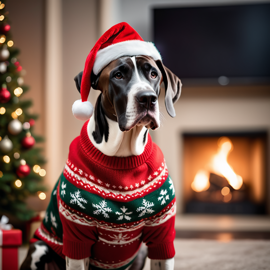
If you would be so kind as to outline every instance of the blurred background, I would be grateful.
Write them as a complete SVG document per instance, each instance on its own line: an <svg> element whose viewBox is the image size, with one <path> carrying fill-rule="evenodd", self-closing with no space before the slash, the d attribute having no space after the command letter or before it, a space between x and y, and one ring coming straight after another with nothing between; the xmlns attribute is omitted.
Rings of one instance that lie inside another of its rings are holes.
<svg viewBox="0 0 270 270"><path fill-rule="evenodd" d="M41 117L35 123L35 133L45 136L46 175L43 180L48 189L46 198L32 197L28 199L28 205L38 212L46 209L50 197L50 193L64 166L67 156L70 142L79 134L83 123L73 117L71 110L73 102L80 97L73 79L83 69L86 57L100 35L117 22L127 21L146 41L153 41L162 55L164 63L183 81L182 96L175 106L177 116L173 120L165 111L161 96L162 125L160 129L152 133L153 138L163 151L176 190L177 204L177 237L188 238L208 238L226 242L235 239L270 239L270 168L269 164L270 148L270 19L270 1L196 0L75 0L30 0L26 1L8 0L6 5L11 23L11 29L14 43L21 51L19 59L27 73L24 77L24 82L32 88L25 96L33 100L34 106L30 109ZM92 89L89 100L94 103L98 93Z"/></svg>

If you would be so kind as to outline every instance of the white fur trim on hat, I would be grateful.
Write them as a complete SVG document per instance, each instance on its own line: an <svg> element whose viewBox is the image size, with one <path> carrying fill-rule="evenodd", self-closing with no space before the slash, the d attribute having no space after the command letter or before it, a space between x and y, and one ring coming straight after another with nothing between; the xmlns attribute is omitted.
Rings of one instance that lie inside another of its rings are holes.
<svg viewBox="0 0 270 270"><path fill-rule="evenodd" d="M120 43L113 44L105 48L98 51L96 56L95 61L93 68L93 73L97 75L101 70L111 62L116 59L122 56L128 56L145 55L150 56L155 60L161 60L161 56L157 49L153 43L144 41L136 40L127 40L129 41L118 42Z"/></svg>
<svg viewBox="0 0 270 270"><path fill-rule="evenodd" d="M90 119L90 118L93 114L93 105L88 101L82 102L81 98L80 100L75 101L72 106L72 110L73 114L77 119L85 121Z"/></svg>

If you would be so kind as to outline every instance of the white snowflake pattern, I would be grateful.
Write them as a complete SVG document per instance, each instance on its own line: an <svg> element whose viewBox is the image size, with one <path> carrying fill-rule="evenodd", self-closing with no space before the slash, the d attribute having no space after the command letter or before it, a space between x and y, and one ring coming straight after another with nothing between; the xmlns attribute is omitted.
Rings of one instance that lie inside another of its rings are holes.
<svg viewBox="0 0 270 270"><path fill-rule="evenodd" d="M126 185L125 190L128 190L128 187Z"/></svg>
<svg viewBox="0 0 270 270"><path fill-rule="evenodd" d="M136 182L135 187L139 187L139 184L137 183Z"/></svg>
<svg viewBox="0 0 270 270"><path fill-rule="evenodd" d="M130 189L133 189L133 185L130 185Z"/></svg>
<svg viewBox="0 0 270 270"><path fill-rule="evenodd" d="M56 228L57 228L57 226L56 217L52 214L54 213L50 212L50 216L52 225Z"/></svg>
<svg viewBox="0 0 270 270"><path fill-rule="evenodd" d="M106 186L109 187L111 185L108 183L106 183Z"/></svg>
<svg viewBox="0 0 270 270"><path fill-rule="evenodd" d="M70 193L70 195L72 198L70 201L70 203L74 204L78 204L78 206L79 206L84 209L85 209L85 206L81 203L87 203L87 199L86 201L85 199L81 197L80 191L79 190L74 193L75 194Z"/></svg>
<svg viewBox="0 0 270 270"><path fill-rule="evenodd" d="M92 202L92 206L98 209L94 211L93 214L97 215L102 214L105 218L109 218L109 214L108 216L107 212L112 212L112 209L108 207L107 206L107 202L104 200L102 201L98 204L93 204Z"/></svg>
<svg viewBox="0 0 270 270"><path fill-rule="evenodd" d="M159 202L160 201L161 201L161 205L165 204L167 199L168 201L169 199L169 195L167 194L167 190L161 190L160 195L162 196L158 197Z"/></svg>
<svg viewBox="0 0 270 270"><path fill-rule="evenodd" d="M127 212L128 208L127 209L124 205L122 208L120 208L122 211L122 213L117 211L116 214L119 215L118 219L116 220L121 220L125 219L127 220L131 220L131 217L127 216L130 215L134 212Z"/></svg>
<svg viewBox="0 0 270 270"><path fill-rule="evenodd" d="M127 235L129 234L122 235L124 234L120 233L117 235L114 234L113 236L109 235L109 238L110 236L113 240L113 242L115 242L119 243L124 242L130 239L131 238Z"/></svg>
<svg viewBox="0 0 270 270"><path fill-rule="evenodd" d="M152 177L151 174L148 178L149 182L152 178Z"/></svg>
<svg viewBox="0 0 270 270"><path fill-rule="evenodd" d="M146 201L144 198L142 204L144 206L138 207L136 211L139 212L141 212L138 217L144 216L146 214L150 214L154 212L156 210L151 209L152 206L154 206L154 203L149 201Z"/></svg>
<svg viewBox="0 0 270 270"><path fill-rule="evenodd" d="M57 190L54 190L53 195L56 195Z"/></svg>
<svg viewBox="0 0 270 270"><path fill-rule="evenodd" d="M175 193L175 191L172 179L170 177L169 183L171 184L169 188L170 189L172 190L172 195L176 194Z"/></svg>
<svg viewBox="0 0 270 270"><path fill-rule="evenodd" d="M145 183L145 181L143 179L141 182L141 185L144 185Z"/></svg>
<svg viewBox="0 0 270 270"><path fill-rule="evenodd" d="M120 186L119 185L119 189L122 189L124 187Z"/></svg>
<svg viewBox="0 0 270 270"><path fill-rule="evenodd" d="M154 174L156 177L158 174L157 170Z"/></svg>
<svg viewBox="0 0 270 270"><path fill-rule="evenodd" d="M66 193L64 189L66 188L66 184L63 182L61 183L61 187L62 191L61 189L61 196L62 194L63 198Z"/></svg>

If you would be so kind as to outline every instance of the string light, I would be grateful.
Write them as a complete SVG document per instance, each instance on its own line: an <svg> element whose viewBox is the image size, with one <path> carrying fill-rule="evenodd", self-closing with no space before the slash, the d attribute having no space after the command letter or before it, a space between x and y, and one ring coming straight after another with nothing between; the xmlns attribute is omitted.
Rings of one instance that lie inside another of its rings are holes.
<svg viewBox="0 0 270 270"><path fill-rule="evenodd" d="M1 142L2 138L0 135L0 140Z"/></svg>
<svg viewBox="0 0 270 270"><path fill-rule="evenodd" d="M0 113L1 115L5 114L6 110L4 107L1 107L0 109Z"/></svg>
<svg viewBox="0 0 270 270"><path fill-rule="evenodd" d="M5 35L1 35L0 38L0 43L4 43L6 40L6 36Z"/></svg>
<svg viewBox="0 0 270 270"><path fill-rule="evenodd" d="M46 175L46 171L43 169L42 169L39 171L39 175L43 177Z"/></svg>
<svg viewBox="0 0 270 270"><path fill-rule="evenodd" d="M13 119L17 119L18 115L17 116L16 112L12 112L14 113L11 113L11 115Z"/></svg>
<svg viewBox="0 0 270 270"><path fill-rule="evenodd" d="M15 186L19 188L22 186L22 181L18 179L15 181Z"/></svg>
<svg viewBox="0 0 270 270"><path fill-rule="evenodd" d="M15 43L11 40L10 39L7 43L8 47L12 47L14 44Z"/></svg>
<svg viewBox="0 0 270 270"><path fill-rule="evenodd" d="M23 113L23 112L21 108L19 108L14 112L19 116Z"/></svg>
<svg viewBox="0 0 270 270"><path fill-rule="evenodd" d="M3 3L0 4L0 9L3 9L5 6L5 4Z"/></svg>
<svg viewBox="0 0 270 270"><path fill-rule="evenodd" d="M44 192L40 192L38 195L40 199L41 200L45 200L46 198L46 194Z"/></svg>
<svg viewBox="0 0 270 270"><path fill-rule="evenodd" d="M0 21L3 21L5 17L6 16L2 15L0 17Z"/></svg>
<svg viewBox="0 0 270 270"><path fill-rule="evenodd" d="M0 173L0 178L2 178L3 174L1 170Z"/></svg>
<svg viewBox="0 0 270 270"><path fill-rule="evenodd" d="M14 156L15 159L19 159L20 157L20 155L17 151L16 153L15 151Z"/></svg>
<svg viewBox="0 0 270 270"><path fill-rule="evenodd" d="M33 166L33 170L35 173L39 173L39 172L41 168L39 165L35 165Z"/></svg>
<svg viewBox="0 0 270 270"><path fill-rule="evenodd" d="M3 157L3 159L5 163L9 163L10 161L10 157L6 155Z"/></svg>
<svg viewBox="0 0 270 270"><path fill-rule="evenodd" d="M23 89L21 87L17 87L14 91L15 96L19 97L23 92Z"/></svg>
<svg viewBox="0 0 270 270"><path fill-rule="evenodd" d="M26 162L23 158L20 162L21 165L26 165Z"/></svg>

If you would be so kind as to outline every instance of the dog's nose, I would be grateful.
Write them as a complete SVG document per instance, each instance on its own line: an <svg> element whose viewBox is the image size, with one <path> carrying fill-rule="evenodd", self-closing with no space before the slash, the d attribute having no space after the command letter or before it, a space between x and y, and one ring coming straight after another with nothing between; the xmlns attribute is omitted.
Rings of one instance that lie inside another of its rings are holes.
<svg viewBox="0 0 270 270"><path fill-rule="evenodd" d="M157 97L152 91L144 92L146 91L138 93L136 97L138 102L147 109L153 108L157 101Z"/></svg>

